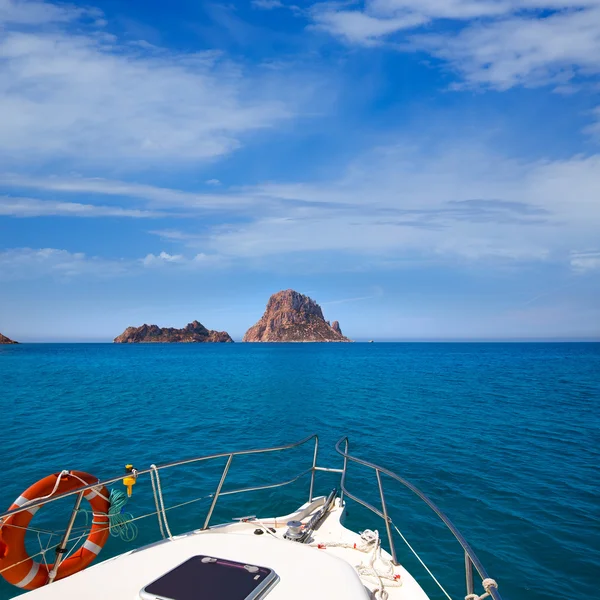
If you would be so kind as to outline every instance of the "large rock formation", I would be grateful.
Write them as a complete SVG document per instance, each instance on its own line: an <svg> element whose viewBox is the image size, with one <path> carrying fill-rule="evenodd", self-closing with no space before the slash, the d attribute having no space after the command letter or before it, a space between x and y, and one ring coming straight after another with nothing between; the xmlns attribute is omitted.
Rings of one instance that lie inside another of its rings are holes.
<svg viewBox="0 0 600 600"><path fill-rule="evenodd" d="M194 321L182 329L170 328L161 328L156 325L149 325L145 324L140 327L129 327L120 335L114 339L114 343L176 343L227 342L234 342L227 332L222 332L206 329L199 321Z"/></svg>
<svg viewBox="0 0 600 600"><path fill-rule="evenodd" d="M0 344L17 344L18 342L12 340L1 334L0 335Z"/></svg>
<svg viewBox="0 0 600 600"><path fill-rule="evenodd" d="M259 321L245 333L243 341L248 342L347 342L352 341L342 335L341 330L337 321L331 326L324 318L320 306L310 298L292 290L285 290L272 295L269 300L265 312Z"/></svg>

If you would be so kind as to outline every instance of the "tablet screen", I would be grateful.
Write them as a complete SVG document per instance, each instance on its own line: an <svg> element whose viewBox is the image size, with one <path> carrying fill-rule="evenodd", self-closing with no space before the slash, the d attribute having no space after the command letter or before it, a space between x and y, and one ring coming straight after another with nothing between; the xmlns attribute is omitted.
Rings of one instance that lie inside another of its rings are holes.
<svg viewBox="0 0 600 600"><path fill-rule="evenodd" d="M259 588L265 587L265 583L275 579L276 575L271 569L208 556L194 556L174 569L147 586L144 591L148 594L158 596L172 600L243 600L254 597Z"/></svg>

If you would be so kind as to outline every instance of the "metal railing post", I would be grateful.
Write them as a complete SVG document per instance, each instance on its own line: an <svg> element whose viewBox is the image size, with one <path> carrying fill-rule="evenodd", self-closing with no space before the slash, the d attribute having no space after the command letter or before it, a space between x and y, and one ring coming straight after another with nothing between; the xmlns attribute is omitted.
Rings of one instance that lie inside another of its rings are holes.
<svg viewBox="0 0 600 600"><path fill-rule="evenodd" d="M473 564L468 554L465 551L465 564L466 584L467 596L474 593L473 568Z"/></svg>
<svg viewBox="0 0 600 600"><path fill-rule="evenodd" d="M216 490L203 527L202 528L203 530L207 529L213 512L220 493L225 480L233 458L233 454L229 454L229 457Z"/></svg>
<svg viewBox="0 0 600 600"><path fill-rule="evenodd" d="M340 489L341 487L340 500L340 506L343 506L345 483L347 464L347 456L344 456L344 460L343 469L341 480L341 484ZM349 454L348 453L349 447L348 437L345 440L345 455Z"/></svg>
<svg viewBox="0 0 600 600"><path fill-rule="evenodd" d="M390 519L388 515L387 508L385 500L384 492L379 469L377 469L376 472L380 495L383 513L391 552L393 564L397 565L398 564L392 532L391 528Z"/></svg>
<svg viewBox="0 0 600 600"><path fill-rule="evenodd" d="M315 436L315 446L314 451L313 462L311 471L311 475L309 493L309 497L308 501L311 502L313 498L314 484L316 470L318 454L318 436Z"/></svg>
<svg viewBox="0 0 600 600"><path fill-rule="evenodd" d="M48 583L52 583L56 577L59 568L64 558L68 541L79 509L85 492L83 491L78 494L75 502L72 513L61 541L56 549L56 559L52 568L48 576Z"/></svg>

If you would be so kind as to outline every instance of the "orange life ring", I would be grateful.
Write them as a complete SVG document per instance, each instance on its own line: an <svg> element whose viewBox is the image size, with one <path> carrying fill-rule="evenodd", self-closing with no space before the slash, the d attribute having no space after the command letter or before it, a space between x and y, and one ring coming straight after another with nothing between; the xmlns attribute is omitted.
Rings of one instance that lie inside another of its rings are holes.
<svg viewBox="0 0 600 600"><path fill-rule="evenodd" d="M30 590L39 588L48 582L48 574L53 566L34 561L27 553L25 545L25 533L34 515L41 506L37 506L9 516L0 525L0 532L3 542L3 551L0 555L0 572L6 581L20 588ZM91 488L85 492L84 496L91 505L93 513L92 527L86 541L80 549L61 562L57 571L56 580L69 576L87 567L96 557L109 537L109 525L108 510L110 506L109 493L105 486L99 488ZM98 479L87 473L78 471L51 474L30 487L11 505L10 510L21 507L28 501L57 495L74 490L85 485L97 483Z"/></svg>

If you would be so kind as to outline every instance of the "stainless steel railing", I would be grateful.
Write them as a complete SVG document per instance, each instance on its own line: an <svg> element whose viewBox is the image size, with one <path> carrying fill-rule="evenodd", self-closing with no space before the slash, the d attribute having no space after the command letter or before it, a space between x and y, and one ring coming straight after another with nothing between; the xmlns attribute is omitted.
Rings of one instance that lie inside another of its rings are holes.
<svg viewBox="0 0 600 600"><path fill-rule="evenodd" d="M220 453L166 463L156 466L156 470L162 470L184 465L223 458L228 458L218 486L213 496L213 500L205 521L204 528L208 527L214 509L219 496L228 495L274 488L290 484L311 472L309 495L309 499L312 499L314 484L315 472L320 470L316 464L318 452L318 435L313 434L297 442L274 447ZM314 439L314 450L312 466L291 479L281 482L226 491L221 491L234 457L245 455L258 454L288 450L305 444ZM84 494L87 490L101 486L107 486L122 481L125 476L131 475L131 473L126 473L118 476L91 484L41 500L26 503L19 507L0 514L0 520L21 512L75 495ZM142 470L135 470L135 477L139 478L150 474L155 469L150 468Z"/></svg>
<svg viewBox="0 0 600 600"><path fill-rule="evenodd" d="M208 528L219 497L230 495L276 488L291 484L310 473L308 501L313 501L315 475L317 471L337 473L341 475L341 501L346 496L360 504L384 520L393 561L397 564L397 557L392 527L393 523L388 511L382 478L382 474L394 479L412 491L432 509L452 533L464 550L467 594L473 594L473 566L483 580L488 578L488 574L475 553L459 531L443 512L422 492L412 484L386 468L353 456L348 453L349 441L347 437L343 437L336 443L335 449L343 458L343 469L318 466L319 437L316 433L297 442L273 447L220 453L171 462L143 470L135 470L135 477L139 478L158 471L180 466L223 458L227 459L208 511L202 529ZM292 449L306 444L314 439L314 448L311 466L288 480L275 483L223 491L223 487L234 458L238 456L276 452ZM375 471L382 509L380 510L348 491L346 484L348 461L365 466ZM29 502L19 507L0 515L0 523L8 517L26 510L76 495L74 515L86 490L101 486L106 486L122 481L128 473L41 500ZM496 588L490 588L489 593L493 600L502 600ZM60 545L63 546L68 541L69 527ZM340 448L345 443L344 450Z"/></svg>
<svg viewBox="0 0 600 600"><path fill-rule="evenodd" d="M462 547L465 554L465 571L467 595L474 594L473 567L477 570L482 580L490 579L488 573L471 547L449 518L438 508L436 504L415 486L409 482L386 468L348 454L349 446L349 438L345 436L336 443L335 450L345 459L341 477L341 499L345 495L363 506L384 520L386 527L390 550L394 563L397 564L397 557L392 527L392 521L388 513L383 484L381 476L383 474L397 481L412 491L431 508L451 532ZM379 510L367 502L349 492L345 486L348 460L367 467L375 471L379 491L382 510ZM488 593L495 600L502 600L496 587L489 587ZM345 444L344 450L340 449L342 444Z"/></svg>

